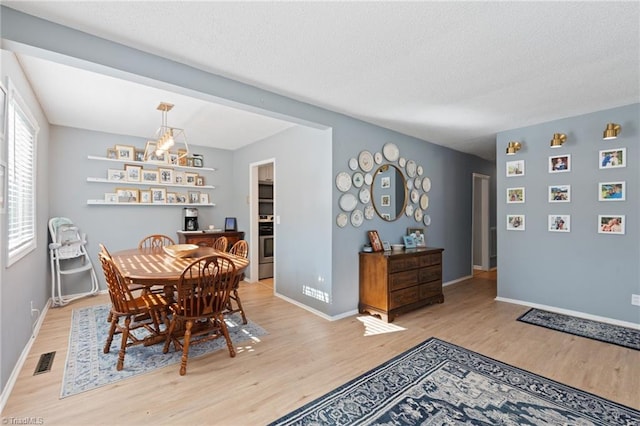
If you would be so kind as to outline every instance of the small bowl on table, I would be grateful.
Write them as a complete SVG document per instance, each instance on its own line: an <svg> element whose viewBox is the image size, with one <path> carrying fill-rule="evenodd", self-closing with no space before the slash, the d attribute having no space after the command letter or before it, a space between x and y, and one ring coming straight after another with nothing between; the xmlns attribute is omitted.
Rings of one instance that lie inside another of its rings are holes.
<svg viewBox="0 0 640 426"><path fill-rule="evenodd" d="M393 251L400 251L404 249L404 244L392 244L391 246Z"/></svg>
<svg viewBox="0 0 640 426"><path fill-rule="evenodd" d="M184 257L188 257L194 253L199 249L199 246L194 244L177 244L175 245L163 246L163 250L169 255L173 257L177 257L180 258Z"/></svg>

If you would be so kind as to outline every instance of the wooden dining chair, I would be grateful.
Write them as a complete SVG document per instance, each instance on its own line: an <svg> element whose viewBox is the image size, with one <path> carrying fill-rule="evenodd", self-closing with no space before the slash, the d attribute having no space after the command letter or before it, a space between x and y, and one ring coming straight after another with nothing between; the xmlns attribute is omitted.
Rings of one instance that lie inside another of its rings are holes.
<svg viewBox="0 0 640 426"><path fill-rule="evenodd" d="M132 333L133 330L144 328L152 335L159 335L161 331L160 322L164 322L168 328L168 304L163 296L158 294L143 293L136 297L132 293L126 281L102 244L99 257L105 277L111 302L110 314L111 318L111 324L108 336L103 351L105 353L109 353L113 338L116 333L121 334L121 342L116 369L123 370L125 354L128 347L144 343L144 337Z"/></svg>
<svg viewBox="0 0 640 426"><path fill-rule="evenodd" d="M142 285L129 282L127 285L131 293L140 291L144 293L148 291L146 287ZM109 259L109 260L113 260L111 254L103 244L99 243L99 256L103 256ZM108 323L111 323L112 319L111 311L108 315L107 320Z"/></svg>
<svg viewBox="0 0 640 426"><path fill-rule="evenodd" d="M223 312L228 303L229 297L232 290L236 276L236 266L229 257L222 255L213 255L200 258L188 265L181 275L177 287L177 301L170 306L172 315L163 352L167 353L172 340L176 351L182 350L180 374L185 376L190 345L204 342L219 338L224 337L231 357L235 357L235 351L224 318Z"/></svg>
<svg viewBox="0 0 640 426"><path fill-rule="evenodd" d="M227 237L223 236L217 238L216 239L213 243L213 248L220 251L226 252L228 247L228 241Z"/></svg>
<svg viewBox="0 0 640 426"><path fill-rule="evenodd" d="M225 311L225 315L240 312L244 324L247 324L247 319L238 293L239 283L244 277L244 273L241 273L237 278L230 296L228 305ZM233 254L241 257L248 258L248 243L244 240L239 240L233 245L229 251L230 254ZM233 306L233 301L237 306L235 309Z"/></svg>
<svg viewBox="0 0 640 426"><path fill-rule="evenodd" d="M160 234L154 234L146 237L142 239L139 243L138 247L139 249L146 248L157 248L161 247L175 244L174 240L168 236Z"/></svg>

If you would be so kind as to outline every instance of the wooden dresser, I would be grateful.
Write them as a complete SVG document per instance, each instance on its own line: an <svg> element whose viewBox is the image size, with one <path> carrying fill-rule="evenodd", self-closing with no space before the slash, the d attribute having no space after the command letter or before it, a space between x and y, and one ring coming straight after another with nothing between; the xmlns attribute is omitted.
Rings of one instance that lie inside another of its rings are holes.
<svg viewBox="0 0 640 426"><path fill-rule="evenodd" d="M223 236L227 238L228 242L227 251L237 241L244 239L244 232L240 231L210 231L178 231L177 233L180 244L195 244L201 246L205 246L212 247L215 240L218 238Z"/></svg>
<svg viewBox="0 0 640 426"><path fill-rule="evenodd" d="M399 251L368 253L363 252L359 253L359 312L379 316L387 322L392 322L396 315L430 304L444 302L442 287L442 248L417 248Z"/></svg>

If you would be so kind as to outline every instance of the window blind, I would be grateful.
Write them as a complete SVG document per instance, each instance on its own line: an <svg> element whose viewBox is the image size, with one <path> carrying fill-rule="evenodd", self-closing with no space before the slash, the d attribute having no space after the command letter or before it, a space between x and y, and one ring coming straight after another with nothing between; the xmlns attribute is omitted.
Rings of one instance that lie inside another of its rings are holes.
<svg viewBox="0 0 640 426"><path fill-rule="evenodd" d="M35 160L36 128L27 114L14 97L10 96L8 108L8 160L7 211L8 217L7 234L8 264L11 264L35 247Z"/></svg>

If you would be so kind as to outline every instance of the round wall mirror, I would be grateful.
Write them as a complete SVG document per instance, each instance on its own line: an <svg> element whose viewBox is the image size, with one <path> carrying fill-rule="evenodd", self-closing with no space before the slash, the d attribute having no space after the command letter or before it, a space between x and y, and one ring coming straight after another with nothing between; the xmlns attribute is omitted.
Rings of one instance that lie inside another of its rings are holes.
<svg viewBox="0 0 640 426"><path fill-rule="evenodd" d="M407 194L405 178L401 170L395 166L390 164L383 164L375 171L371 191L372 202L376 212L381 219L388 221L394 221L402 216L406 206Z"/></svg>

